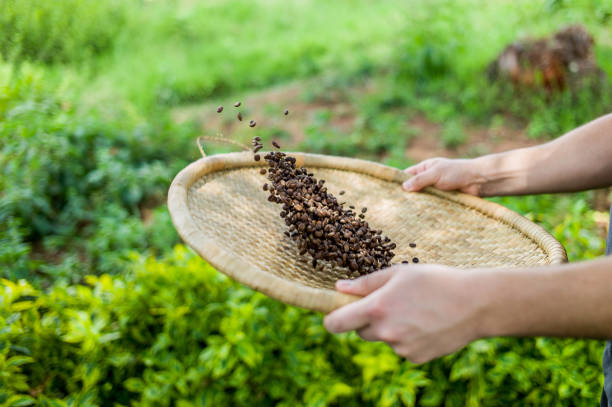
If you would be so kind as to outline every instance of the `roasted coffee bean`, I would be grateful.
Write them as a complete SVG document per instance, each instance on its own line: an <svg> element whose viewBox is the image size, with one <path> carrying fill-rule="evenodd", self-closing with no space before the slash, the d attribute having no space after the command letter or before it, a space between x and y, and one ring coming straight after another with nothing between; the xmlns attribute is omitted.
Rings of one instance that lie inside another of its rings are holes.
<svg viewBox="0 0 612 407"><path fill-rule="evenodd" d="M284 113L285 116L289 114L289 110L285 110Z"/></svg>
<svg viewBox="0 0 612 407"><path fill-rule="evenodd" d="M404 264L409 264L409 261L405 260L400 263Z"/></svg>
<svg viewBox="0 0 612 407"><path fill-rule="evenodd" d="M254 148L253 152L256 153L262 149L263 147L263 145L258 145Z"/></svg>
<svg viewBox="0 0 612 407"><path fill-rule="evenodd" d="M261 137L257 136L255 137L254 138L254 142L258 142L258 144L261 140Z"/></svg>
<svg viewBox="0 0 612 407"><path fill-rule="evenodd" d="M261 158L259 154L255 154L254 159L256 161L260 161Z"/></svg>
<svg viewBox="0 0 612 407"><path fill-rule="evenodd" d="M345 193L345 191L343 190L339 192L339 195L344 195Z"/></svg>
<svg viewBox="0 0 612 407"><path fill-rule="evenodd" d="M275 148L280 149L280 146L276 141L272 141L272 144Z"/></svg>
<svg viewBox="0 0 612 407"><path fill-rule="evenodd" d="M409 243L409 247L414 248L416 247L416 244L414 243Z"/></svg>
<svg viewBox="0 0 612 407"><path fill-rule="evenodd" d="M216 113L221 113L223 110L223 106L219 106L216 111L218 112Z"/></svg>
<svg viewBox="0 0 612 407"><path fill-rule="evenodd" d="M413 263L418 263L419 261L420 260L416 257L415 257L412 259Z"/></svg>
<svg viewBox="0 0 612 407"><path fill-rule="evenodd" d="M266 183L264 183L263 188L264 191L267 191L268 189L268 184Z"/></svg>
<svg viewBox="0 0 612 407"><path fill-rule="evenodd" d="M237 115L238 120L241 121L242 121L242 116L241 112L238 112Z"/></svg>
<svg viewBox="0 0 612 407"><path fill-rule="evenodd" d="M239 101L235 103L234 102L234 107L239 107L241 104L241 102Z"/></svg>
<svg viewBox="0 0 612 407"><path fill-rule="evenodd" d="M260 174L263 175L265 175L267 171L265 170L267 169L263 168L260 170Z"/></svg>
<svg viewBox="0 0 612 407"><path fill-rule="evenodd" d="M328 262L330 266L348 268L346 274L354 278L389 266L395 254L391 251L396 247L389 238L381 235L383 231L374 231L363 218L365 213L356 214L351 210L344 209L337 199L323 187L324 180L317 180L312 173L303 168L295 168L296 157L289 157L284 153L279 151L267 153L263 157L268 163L267 179L272 183L264 185L264 191L269 191L268 201L283 205L280 214L289 229L291 239L295 242L301 256L309 255L315 269L322 269L326 266L319 262ZM253 138L253 144L259 146L261 141ZM275 148L281 147L274 141Z"/></svg>
<svg viewBox="0 0 612 407"><path fill-rule="evenodd" d="M365 207L363 208L362 208L361 212L364 213L368 212L367 211L367 208Z"/></svg>
<svg viewBox="0 0 612 407"><path fill-rule="evenodd" d="M249 127L251 127L251 128L256 126L256 122L253 120L252 119L249 123Z"/></svg>

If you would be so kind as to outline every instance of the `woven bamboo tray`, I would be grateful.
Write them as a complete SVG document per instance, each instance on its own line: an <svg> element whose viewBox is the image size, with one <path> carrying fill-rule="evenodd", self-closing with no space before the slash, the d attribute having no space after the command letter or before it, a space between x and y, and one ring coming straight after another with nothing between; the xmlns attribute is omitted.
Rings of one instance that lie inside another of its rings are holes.
<svg viewBox="0 0 612 407"><path fill-rule="evenodd" d="M308 309L328 312L359 298L334 291L334 282L343 276L344 270L327 266L321 271L315 271L306 257L299 256L293 241L283 234L287 227L279 216L280 206L267 201L267 193L261 189L266 177L259 174L259 168L268 164L263 161L255 162L251 151L210 156L196 161L181 171L171 184L168 199L169 210L176 229L184 241L215 268L241 283L283 302ZM466 194L445 192L430 187L419 193L407 193L399 187L409 176L397 169L358 159L299 153L288 153L296 158L296 165L306 167L320 179L325 179L329 191L339 198L338 191L345 190L342 200L359 208L364 206L368 208L366 219L374 229L380 229L397 244L395 263L418 257L421 263L434 263L460 267L513 267L557 264L567 261L563 246L542 228L507 208ZM416 249L408 247L411 242L417 243Z"/></svg>

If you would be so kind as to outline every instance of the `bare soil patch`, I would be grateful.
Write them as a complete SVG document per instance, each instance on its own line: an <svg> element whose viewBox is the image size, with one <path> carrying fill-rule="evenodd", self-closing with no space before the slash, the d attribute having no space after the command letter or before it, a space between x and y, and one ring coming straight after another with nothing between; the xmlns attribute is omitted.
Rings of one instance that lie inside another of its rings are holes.
<svg viewBox="0 0 612 407"><path fill-rule="evenodd" d="M266 128L286 132L289 138L284 142L290 146L299 144L306 136L305 129L317 120L317 115L326 110L330 116L329 126L349 135L356 123L358 112L350 99L373 91L368 85L353 89L346 93L330 94L313 101L304 101L303 92L313 83L298 82L291 84L272 88L248 95L241 100L242 104L240 108L233 108L234 101L227 101L177 108L173 113L174 120L178 122L193 121L201 128L204 135L214 135L220 133L229 138L245 142L251 134L248 130L248 120L255 120L260 128ZM470 157L536 145L541 142L528 138L524 128L511 126L491 127L472 125L465 126L464 130L468 136L466 142L456 148L445 147L441 139L442 124L431 121L422 114L407 114L406 126L417 130L417 134L411 140L406 150L406 156L415 162L436 156L453 157ZM224 112L220 114L216 113L216 107L220 104L224 106ZM236 116L238 111L242 111L243 121L237 121ZM284 109L289 109L289 116L283 116Z"/></svg>

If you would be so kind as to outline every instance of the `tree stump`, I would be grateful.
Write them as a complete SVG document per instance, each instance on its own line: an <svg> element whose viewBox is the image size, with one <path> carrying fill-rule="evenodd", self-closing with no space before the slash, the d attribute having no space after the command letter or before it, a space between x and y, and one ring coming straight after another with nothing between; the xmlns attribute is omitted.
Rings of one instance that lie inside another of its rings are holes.
<svg viewBox="0 0 612 407"><path fill-rule="evenodd" d="M593 54L594 39L582 25L573 25L562 29L550 37L520 40L507 46L495 60L488 66L487 71L488 76L491 81L511 82L516 88L543 88L550 92L561 90L568 88L573 91L582 87L586 84L597 85L606 81L606 76L603 70L598 67Z"/></svg>

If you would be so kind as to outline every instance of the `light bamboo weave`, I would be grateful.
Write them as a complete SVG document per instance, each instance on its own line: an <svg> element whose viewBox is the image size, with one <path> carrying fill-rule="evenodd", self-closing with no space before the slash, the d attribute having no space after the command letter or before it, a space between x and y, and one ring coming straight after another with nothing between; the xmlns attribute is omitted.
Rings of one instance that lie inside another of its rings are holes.
<svg viewBox="0 0 612 407"><path fill-rule="evenodd" d="M279 216L280 206L267 201L268 193L261 189L266 177L258 173L265 161L254 162L252 152L212 155L192 163L177 175L170 188L168 200L169 210L177 230L185 242L218 270L248 286L286 303L326 313L358 298L336 292L333 288L336 280L345 277L346 270L325 265L325 269L314 271L307 257L299 256L294 242L283 234L287 227ZM341 200L360 208L367 207L366 221L375 229L380 229L397 244L395 263L418 257L421 263L442 264L460 267L512 267L554 264L566 261L565 251L559 242L539 226L502 206L466 194L444 192L431 188L419 193L406 193L399 186L408 176L400 170L363 160L299 153L290 153L297 158L297 165L307 167L319 179L325 179L329 191ZM344 196L338 195L341 190L347 191ZM417 243L415 248L409 247L409 243Z"/></svg>

